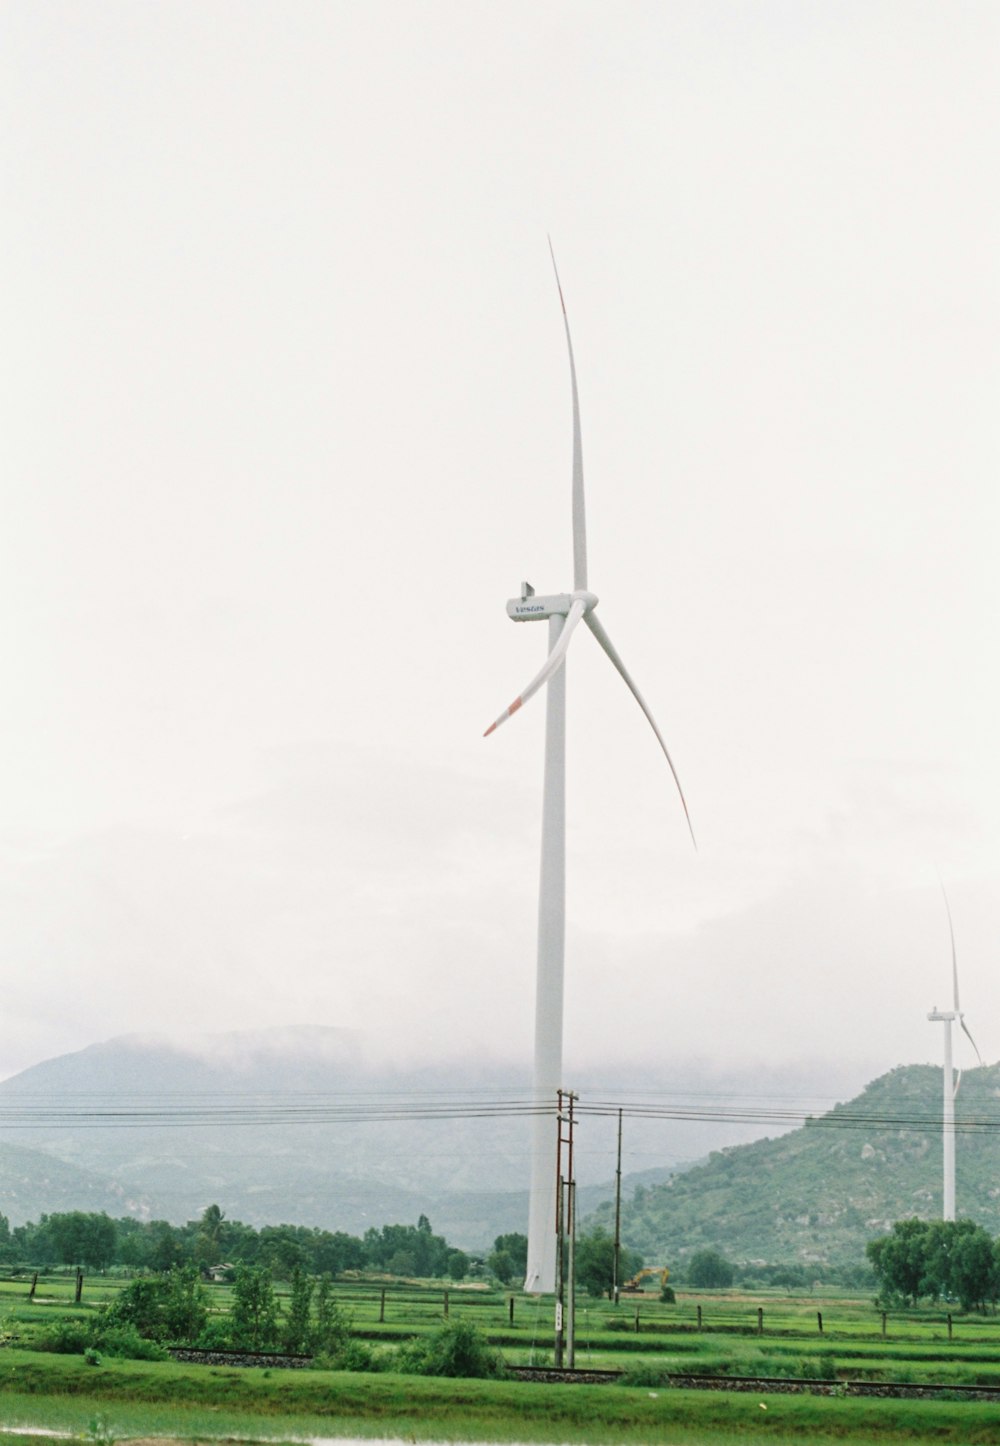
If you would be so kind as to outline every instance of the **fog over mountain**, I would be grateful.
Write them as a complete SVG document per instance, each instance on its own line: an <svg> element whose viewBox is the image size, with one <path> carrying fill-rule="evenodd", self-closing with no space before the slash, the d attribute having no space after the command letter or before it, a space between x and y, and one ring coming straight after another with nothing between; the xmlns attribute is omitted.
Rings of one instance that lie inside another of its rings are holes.
<svg viewBox="0 0 1000 1446"><path fill-rule="evenodd" d="M370 1062L363 1037L348 1030L313 1027L206 1034L182 1042L153 1035L120 1037L42 1062L0 1084L0 1140L60 1169L80 1171L80 1200L68 1189L13 1190L10 1173L0 1179L0 1209L15 1221L46 1210L76 1206L183 1222L215 1201L231 1216L255 1225L289 1222L357 1232L391 1221L414 1221L422 1212L457 1245L480 1249L501 1231L524 1228L528 1166L528 1072L497 1062L398 1068ZM652 1181L724 1145L756 1138L770 1128L752 1115L781 1107L823 1109L834 1103L801 1075L704 1069L694 1074L623 1064L614 1071L578 1072L572 1083L580 1096L576 1161L583 1210L608 1197L614 1175L618 1108L657 1109L684 1118L624 1116L623 1174Z"/></svg>

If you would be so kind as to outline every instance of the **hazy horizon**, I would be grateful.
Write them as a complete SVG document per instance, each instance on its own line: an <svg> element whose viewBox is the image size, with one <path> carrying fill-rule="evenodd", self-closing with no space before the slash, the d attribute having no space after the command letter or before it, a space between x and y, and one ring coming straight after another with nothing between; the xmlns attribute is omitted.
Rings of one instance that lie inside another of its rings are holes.
<svg viewBox="0 0 1000 1446"><path fill-rule="evenodd" d="M941 1030L926 1013L949 1003L952 961L939 877L949 890L967 1021L986 1060L999 1057L1000 777L994 623L1000 612L998 462L1000 11L978 0L631 4L514 0L508 5L173 0L169 5L11 1L0 14L0 63L6 106L4 485L0 657L7 685L0 762L2 1076L104 1037L207 1023L235 1030L308 1021L362 1030L399 1058L528 1057L533 1029L543 699L486 740L481 733L541 664L544 629L511 625L503 610L524 579L550 592L571 585L569 384L562 319L545 236L552 234L573 334L581 401L591 583L606 627L668 739L700 843L693 852L669 773L645 722L591 637L575 640L568 668L567 1068L620 1054L861 1083L902 1061L941 1061Z"/></svg>

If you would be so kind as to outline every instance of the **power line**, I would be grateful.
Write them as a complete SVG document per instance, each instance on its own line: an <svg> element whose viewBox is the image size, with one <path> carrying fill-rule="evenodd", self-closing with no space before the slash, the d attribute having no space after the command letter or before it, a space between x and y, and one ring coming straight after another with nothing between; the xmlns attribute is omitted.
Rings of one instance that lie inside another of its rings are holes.
<svg viewBox="0 0 1000 1446"><path fill-rule="evenodd" d="M139 1094L123 1105L119 1096L97 1091L76 1093L71 1103L45 1095L19 1092L15 1099L0 1099L0 1130L85 1129L172 1129L350 1125L409 1122L432 1123L465 1120L531 1118L556 1112L555 1100L549 1106L515 1094L507 1098L486 1092L430 1091L423 1095L409 1091L370 1092L363 1094L285 1093L274 1095L200 1092ZM688 1093L678 1096L632 1100L580 1098L578 1114L592 1118L624 1116L636 1121L765 1126L786 1131L797 1127L935 1133L941 1129L941 1113L932 1109L891 1112L837 1106L817 1114L816 1101L798 1102L768 1096L753 1098ZM1000 1114L976 1114L956 1119L955 1131L962 1134L987 1133L1000 1129Z"/></svg>

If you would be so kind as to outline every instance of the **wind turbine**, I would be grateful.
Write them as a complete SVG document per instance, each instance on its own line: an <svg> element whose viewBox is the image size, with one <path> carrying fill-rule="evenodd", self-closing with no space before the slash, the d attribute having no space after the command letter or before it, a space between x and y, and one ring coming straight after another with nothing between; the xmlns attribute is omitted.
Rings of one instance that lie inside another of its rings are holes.
<svg viewBox="0 0 1000 1446"><path fill-rule="evenodd" d="M487 737L547 683L547 699L539 901L533 1094L535 1103L525 1291L550 1294L555 1288L556 1245L557 1141L552 1125L552 1107L562 1083L563 991L565 923L565 740L566 712L565 661L571 637L580 621L584 621L632 694L652 728L673 776L694 843L694 834L679 778L664 740L647 705L594 611L599 600L588 588L582 449L577 381L568 317L551 242L549 246L562 310L568 350L572 398L573 440L572 467L572 515L574 582L572 593L537 596L529 583L522 583L521 596L507 602L507 614L516 622L548 620L548 653L544 665L510 706L486 730Z"/></svg>
<svg viewBox="0 0 1000 1446"><path fill-rule="evenodd" d="M944 1023L943 1108L943 1220L955 1221L955 1102L961 1082L961 1069L955 1077L952 1060L952 1023L957 1020L971 1043L980 1065L984 1062L964 1020L964 1015L960 1008L956 950L952 918L947 895L942 884L942 889L948 920L951 945L953 982L953 1011L939 1011L936 1006L927 1016L928 1021Z"/></svg>

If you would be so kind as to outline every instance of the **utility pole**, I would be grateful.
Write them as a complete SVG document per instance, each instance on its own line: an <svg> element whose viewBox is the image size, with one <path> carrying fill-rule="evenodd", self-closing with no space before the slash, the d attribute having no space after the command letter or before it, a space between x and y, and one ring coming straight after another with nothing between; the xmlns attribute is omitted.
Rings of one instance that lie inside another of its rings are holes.
<svg viewBox="0 0 1000 1446"><path fill-rule="evenodd" d="M568 1117L569 1137L569 1157L567 1187L568 1278L568 1338L567 1365L570 1370L575 1369L575 1242L576 1220L576 1187L573 1157L574 1102L577 1097L570 1092Z"/></svg>
<svg viewBox="0 0 1000 1446"><path fill-rule="evenodd" d="M615 1214L614 1250L613 1257L613 1300L616 1306L619 1302L620 1290L620 1230L621 1208L621 1172L622 1150L622 1123L623 1111L619 1107L618 1116Z"/></svg>
<svg viewBox="0 0 1000 1446"><path fill-rule="evenodd" d="M574 1103L578 1097L574 1093L560 1089L557 1097L556 1259L556 1289L554 1362L557 1369L563 1368L565 1347L568 1367L572 1369L575 1363L575 1188L573 1156L574 1140Z"/></svg>
<svg viewBox="0 0 1000 1446"><path fill-rule="evenodd" d="M563 1233L564 1223L562 1162L563 1134L563 1120L562 1109L563 1091L559 1088L557 1095L556 1208L555 1230L556 1234L555 1281L556 1300L555 1305L554 1362L556 1369L561 1369L563 1365L564 1331Z"/></svg>

